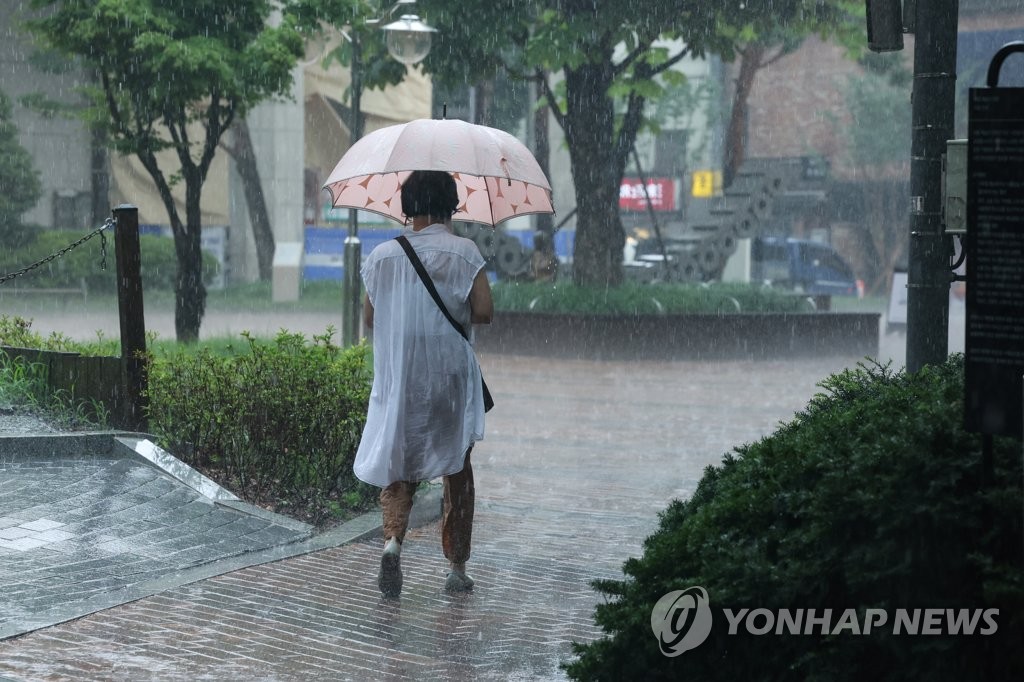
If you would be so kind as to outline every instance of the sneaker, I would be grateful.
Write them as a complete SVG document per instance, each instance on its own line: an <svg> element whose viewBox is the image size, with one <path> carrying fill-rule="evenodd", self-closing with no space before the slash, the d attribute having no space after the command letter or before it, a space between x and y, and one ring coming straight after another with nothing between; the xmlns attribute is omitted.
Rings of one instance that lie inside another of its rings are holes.
<svg viewBox="0 0 1024 682"><path fill-rule="evenodd" d="M387 543L382 555L378 580L378 585L381 592L385 597L397 597L401 591L403 580L400 562L400 555L401 545L392 537Z"/></svg>
<svg viewBox="0 0 1024 682"><path fill-rule="evenodd" d="M452 593L467 592L472 590L474 585L473 579L463 570L453 569L447 574L444 588L446 592Z"/></svg>

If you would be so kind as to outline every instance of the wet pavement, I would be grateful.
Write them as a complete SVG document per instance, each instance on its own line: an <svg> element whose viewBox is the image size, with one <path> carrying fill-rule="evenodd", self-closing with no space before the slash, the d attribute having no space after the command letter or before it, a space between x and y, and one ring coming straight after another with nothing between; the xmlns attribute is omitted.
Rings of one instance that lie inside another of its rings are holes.
<svg viewBox="0 0 1024 682"><path fill-rule="evenodd" d="M178 464L177 471L152 465L139 453L167 455L146 440L109 434L23 437L0 437L0 585L0 638L17 635L165 589L171 576L218 561L304 540L313 534L309 525L247 505L195 472Z"/></svg>
<svg viewBox="0 0 1024 682"><path fill-rule="evenodd" d="M572 657L571 644L600 637L592 612L602 598L589 587L594 579L620 577L622 562L640 554L643 539L656 528L658 514L672 498L691 495L704 470L737 445L764 437L804 406L824 377L862 359L843 357L781 362L618 362L562 361L488 354L480 359L498 405L488 416L486 439L473 450L478 502L470 571L478 585L470 595L448 596L442 590L445 568L436 521L410 532L403 551L404 587L400 600L382 600L375 583L381 543L374 535L375 514L333 539L313 538L203 564L210 577L196 573L178 580L173 569L164 588L81 618L0 641L0 678L16 680L287 680L328 679L564 680L559 665ZM887 334L879 352L902 364L901 337ZM415 507L428 518L436 517L436 497ZM48 572L34 583L44 590ZM16 605L28 597L4 596Z"/></svg>
<svg viewBox="0 0 1024 682"><path fill-rule="evenodd" d="M733 446L763 437L803 406L826 374L857 362L858 358L831 358L811 362L605 363L485 355L481 360L499 406L488 417L487 438L474 450L478 508L470 572L478 583L472 595L451 598L443 593L444 568L436 522L411 532L404 549L405 586L400 601L382 600L375 583L381 541L369 539L244 568L161 590L138 600L0 642L0 674L16 680L55 679L276 680L325 679L562 679L559 664L571 658L571 643L601 636L591 620L600 597L589 587L593 579L618 577L623 560L639 554L643 538L656 528L657 515L672 498L690 495L707 465L715 463ZM96 569L112 572L118 561L100 559ZM169 539L182 536L174 523L164 527ZM35 584L43 590L50 573L39 573Z"/></svg>

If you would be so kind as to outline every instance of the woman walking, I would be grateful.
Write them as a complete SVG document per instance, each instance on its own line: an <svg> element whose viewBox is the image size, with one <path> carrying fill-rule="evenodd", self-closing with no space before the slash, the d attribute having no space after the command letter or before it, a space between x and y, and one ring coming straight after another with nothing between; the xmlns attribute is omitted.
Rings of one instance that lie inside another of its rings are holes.
<svg viewBox="0 0 1024 682"><path fill-rule="evenodd" d="M357 478L382 488L380 496L385 544L377 583L384 596L395 597L401 592L402 578L400 555L418 482L444 477L444 505L441 530L443 554L451 563L444 589L451 592L472 590L473 581L464 568L470 554L474 504L474 486L470 455L474 443L484 437L484 403L480 370L467 331L475 323L490 323L493 313L490 287L484 271L484 260L474 242L451 233L451 218L458 205L458 194L453 176L441 171L413 171L401 189L402 210L411 223L397 240L386 241L369 254L361 271L367 294L364 303L364 323L373 332L374 376L366 423L353 468ZM429 279L452 320L444 314L429 292ZM417 259L424 275L417 272Z"/></svg>

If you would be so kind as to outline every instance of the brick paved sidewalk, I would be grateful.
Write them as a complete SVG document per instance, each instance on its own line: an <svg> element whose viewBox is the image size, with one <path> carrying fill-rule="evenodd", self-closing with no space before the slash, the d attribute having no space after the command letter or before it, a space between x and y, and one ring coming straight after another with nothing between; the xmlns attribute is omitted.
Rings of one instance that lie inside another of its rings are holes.
<svg viewBox="0 0 1024 682"><path fill-rule="evenodd" d="M474 451L478 512L471 571L478 587L470 596L450 597L443 593L444 566L435 524L410 533L403 552L406 581L400 601L382 601L375 584L380 541L366 541L245 569L185 586L0 644L0 674L19 680L156 680L450 679L454 680L561 679L559 664L572 657L570 641L587 641L600 636L591 619L599 597L589 587L590 580L619 576L622 561L637 554L670 498L690 495L705 468L733 446L765 436L807 402L819 380L857 359L834 359L803 363L589 363L491 356L481 359L498 406L488 417L487 439Z"/></svg>

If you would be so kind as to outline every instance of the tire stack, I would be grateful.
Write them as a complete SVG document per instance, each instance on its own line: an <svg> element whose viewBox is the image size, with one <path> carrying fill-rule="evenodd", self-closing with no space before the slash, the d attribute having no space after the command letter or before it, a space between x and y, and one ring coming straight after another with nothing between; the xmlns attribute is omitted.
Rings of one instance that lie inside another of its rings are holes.
<svg viewBox="0 0 1024 682"><path fill-rule="evenodd" d="M452 229L457 235L471 239L475 242L487 263L488 269L492 269L503 279L511 279L523 276L530 272L531 254L522 245L518 239L492 227L473 223L455 222Z"/></svg>

